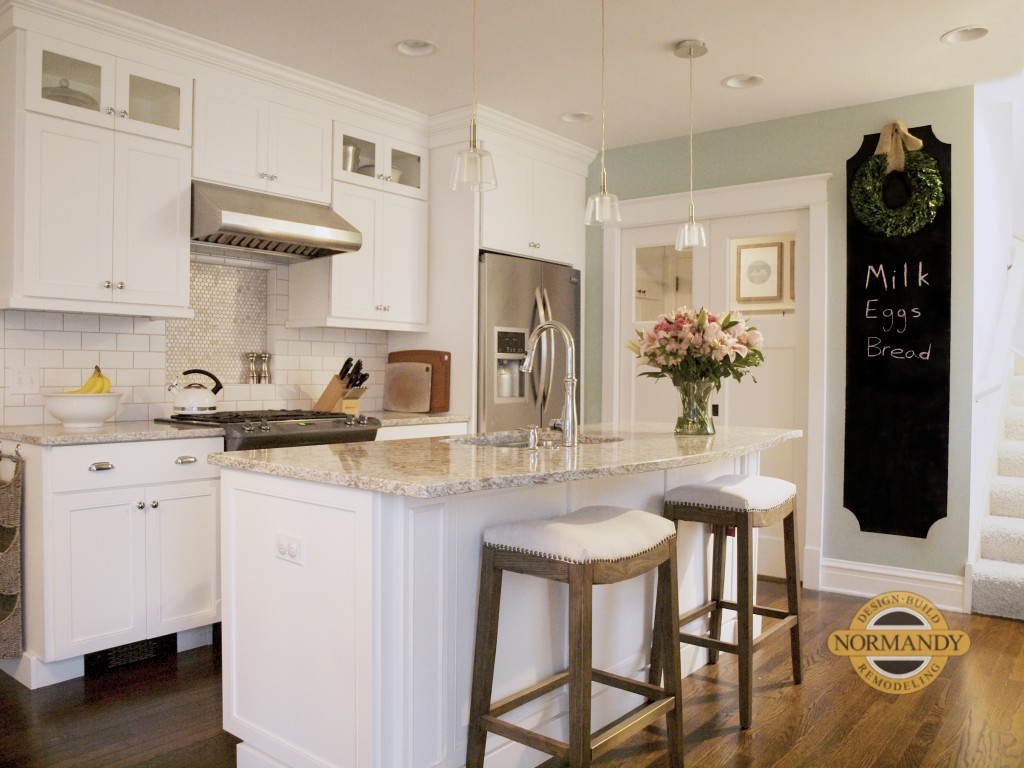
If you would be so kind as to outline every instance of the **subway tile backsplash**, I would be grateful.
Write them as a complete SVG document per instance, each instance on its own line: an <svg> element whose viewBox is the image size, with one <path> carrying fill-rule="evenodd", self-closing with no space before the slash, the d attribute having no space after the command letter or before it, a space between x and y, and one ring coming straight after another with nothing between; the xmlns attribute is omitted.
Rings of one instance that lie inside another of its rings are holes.
<svg viewBox="0 0 1024 768"><path fill-rule="evenodd" d="M363 410L381 410L388 332L350 329L287 329L288 267L275 265L239 266L211 256L192 262L192 305L197 317L190 321L70 313L11 310L0 312L0 369L4 374L0 391L0 406L4 425L22 425L54 422L44 410L44 394L78 388L97 363L112 382L112 390L124 393L115 421L145 420L170 414L172 398L166 386L186 368L202 368L214 372L225 386L217 402L222 409L309 408L347 356L362 358L371 377L361 403ZM271 354L271 384L249 385L242 352L263 350ZM24 383L26 373L37 377L38 393L11 394Z"/></svg>

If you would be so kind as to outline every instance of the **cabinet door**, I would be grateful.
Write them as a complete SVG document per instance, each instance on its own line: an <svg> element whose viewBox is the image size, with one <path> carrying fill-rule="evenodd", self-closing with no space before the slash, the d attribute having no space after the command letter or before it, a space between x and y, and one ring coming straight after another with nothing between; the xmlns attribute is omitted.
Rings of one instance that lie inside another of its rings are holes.
<svg viewBox="0 0 1024 768"><path fill-rule="evenodd" d="M426 199L428 190L428 167L425 148L405 142L392 141L385 145L384 175L386 182L385 191L405 195L419 199Z"/></svg>
<svg viewBox="0 0 1024 768"><path fill-rule="evenodd" d="M480 195L480 236L482 248L532 256L530 229L532 185L532 162L530 158L507 150L491 149L494 159L497 188Z"/></svg>
<svg viewBox="0 0 1024 768"><path fill-rule="evenodd" d="M28 113L25 118L24 251L22 261L22 290L26 296L110 301L112 230L114 132L94 126Z"/></svg>
<svg viewBox="0 0 1024 768"><path fill-rule="evenodd" d="M25 104L27 109L94 125L112 128L115 120L114 102L116 59L110 55L69 43L29 33L26 42L26 77Z"/></svg>
<svg viewBox="0 0 1024 768"><path fill-rule="evenodd" d="M427 204L422 201L386 194L383 200L383 225L381 229L383 261L379 278L381 305L384 314L382 319L398 322L427 323Z"/></svg>
<svg viewBox="0 0 1024 768"><path fill-rule="evenodd" d="M193 176L201 179L255 189L266 189L267 169L268 106L267 101L226 89L205 86L199 81L196 87L196 101L193 161Z"/></svg>
<svg viewBox="0 0 1024 768"><path fill-rule="evenodd" d="M198 481L148 488L146 496L147 603L147 635L153 637L210 624L220 620L219 554L219 480Z"/></svg>
<svg viewBox="0 0 1024 768"><path fill-rule="evenodd" d="M188 147L136 136L118 135L115 143L114 226L112 270L115 300L149 305L187 307L189 298L190 151Z"/></svg>
<svg viewBox="0 0 1024 768"><path fill-rule="evenodd" d="M579 266L584 256L584 245L585 180L581 175L536 160L533 164L531 234L532 252L544 259Z"/></svg>
<svg viewBox="0 0 1024 768"><path fill-rule="evenodd" d="M269 110L269 137L267 169L269 173L268 192L326 203L331 202L331 119L322 116L271 103Z"/></svg>
<svg viewBox="0 0 1024 768"><path fill-rule="evenodd" d="M384 195L380 192L339 184L335 188L334 209L362 233L363 243L359 251L337 254L331 257L330 315L341 318L376 318L380 314L377 308L380 304L377 288L377 281L380 259L381 214Z"/></svg>
<svg viewBox="0 0 1024 768"><path fill-rule="evenodd" d="M142 490L116 489L115 490L56 495L53 504L52 541L53 631L47 641L47 661L54 661L140 640L146 638L146 557L144 512L137 507L143 502Z"/></svg>
<svg viewBox="0 0 1024 768"><path fill-rule="evenodd" d="M117 60L116 87L115 128L152 138L190 145L192 136L192 79L187 77L126 60Z"/></svg>

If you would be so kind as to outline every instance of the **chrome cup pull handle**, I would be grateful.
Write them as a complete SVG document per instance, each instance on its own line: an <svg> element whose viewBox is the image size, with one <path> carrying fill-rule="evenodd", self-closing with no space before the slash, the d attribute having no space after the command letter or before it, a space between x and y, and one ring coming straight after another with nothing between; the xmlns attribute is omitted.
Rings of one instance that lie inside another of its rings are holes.
<svg viewBox="0 0 1024 768"><path fill-rule="evenodd" d="M91 464L87 469L92 472L113 470L115 467L111 462L107 461L99 461Z"/></svg>
<svg viewBox="0 0 1024 768"><path fill-rule="evenodd" d="M198 459L194 456L188 455L184 455L176 458L174 463L178 465L184 465L197 463Z"/></svg>

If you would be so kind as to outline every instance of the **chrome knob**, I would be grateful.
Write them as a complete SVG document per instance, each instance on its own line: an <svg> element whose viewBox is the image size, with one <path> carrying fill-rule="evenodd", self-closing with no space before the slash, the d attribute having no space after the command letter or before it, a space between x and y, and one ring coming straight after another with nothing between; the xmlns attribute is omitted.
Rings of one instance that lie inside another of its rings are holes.
<svg viewBox="0 0 1024 768"><path fill-rule="evenodd" d="M157 500L153 500L150 504L151 508L155 509L159 507L159 501Z"/></svg>
<svg viewBox="0 0 1024 768"><path fill-rule="evenodd" d="M260 172L259 177L263 179L268 179L270 175L266 172Z"/></svg>
<svg viewBox="0 0 1024 768"><path fill-rule="evenodd" d="M103 282L103 287L108 289L112 288L113 284L111 280L107 280Z"/></svg>
<svg viewBox="0 0 1024 768"><path fill-rule="evenodd" d="M261 422L259 427L260 431L268 432L272 429L267 419L263 419Z"/></svg>
<svg viewBox="0 0 1024 768"><path fill-rule="evenodd" d="M140 510L144 509L145 507L145 502L139 500L136 504L136 508Z"/></svg>
<svg viewBox="0 0 1024 768"><path fill-rule="evenodd" d="M125 287L125 282L123 281L119 281L116 286L118 289L123 290Z"/></svg>
<svg viewBox="0 0 1024 768"><path fill-rule="evenodd" d="M274 174L273 174L269 176L270 181L277 181L278 179L278 175Z"/></svg>
<svg viewBox="0 0 1024 768"><path fill-rule="evenodd" d="M105 111L106 114L110 115L114 115L115 111L113 107L107 107Z"/></svg>
<svg viewBox="0 0 1024 768"><path fill-rule="evenodd" d="M122 118L126 118L128 117L128 113L127 111L122 109L118 114L118 116Z"/></svg>

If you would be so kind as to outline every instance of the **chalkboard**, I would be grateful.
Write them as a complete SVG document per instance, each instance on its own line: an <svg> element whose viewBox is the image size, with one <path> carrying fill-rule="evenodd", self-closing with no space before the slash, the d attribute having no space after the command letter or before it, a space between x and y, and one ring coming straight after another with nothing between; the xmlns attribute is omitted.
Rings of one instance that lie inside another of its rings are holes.
<svg viewBox="0 0 1024 768"><path fill-rule="evenodd" d="M865 136L861 149L847 163L847 261L846 409L843 505L857 517L862 531L925 538L932 524L947 515L950 369L951 222L950 146L937 140L930 126L911 128L910 133L924 141L923 151L937 161L946 200L930 224L906 237L885 237L858 221L849 202L849 192L855 173L873 153L880 135Z"/></svg>

